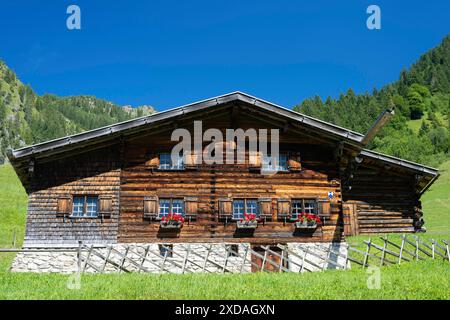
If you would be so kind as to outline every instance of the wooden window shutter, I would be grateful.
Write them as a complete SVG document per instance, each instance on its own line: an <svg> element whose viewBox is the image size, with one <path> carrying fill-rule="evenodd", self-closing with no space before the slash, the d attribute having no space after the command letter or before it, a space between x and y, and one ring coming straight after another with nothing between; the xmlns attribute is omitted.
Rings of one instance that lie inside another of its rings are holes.
<svg viewBox="0 0 450 320"><path fill-rule="evenodd" d="M112 211L112 198L111 196L101 195L99 197L99 212L101 215L109 217L111 215Z"/></svg>
<svg viewBox="0 0 450 320"><path fill-rule="evenodd" d="M144 197L144 217L146 217L146 218L155 216L156 217L158 213L158 197L156 196L148 196Z"/></svg>
<svg viewBox="0 0 450 320"><path fill-rule="evenodd" d="M70 215L72 210L72 200L70 196L60 196L57 201L57 215L61 216Z"/></svg>
<svg viewBox="0 0 450 320"><path fill-rule="evenodd" d="M331 214L331 207L330 200L328 199L319 199L318 202L318 213L319 215L328 216Z"/></svg>
<svg viewBox="0 0 450 320"><path fill-rule="evenodd" d="M249 167L252 168L261 168L262 162L262 152L249 151Z"/></svg>
<svg viewBox="0 0 450 320"><path fill-rule="evenodd" d="M221 141L219 142L215 142L214 147L219 149L221 148L224 154L226 153L227 149L231 150L235 150L236 148L236 142L234 141Z"/></svg>
<svg viewBox="0 0 450 320"><path fill-rule="evenodd" d="M281 216L289 216L291 213L291 203L289 199L278 199L278 215Z"/></svg>
<svg viewBox="0 0 450 320"><path fill-rule="evenodd" d="M151 168L158 168L160 163L159 154L154 153L156 154L151 154L149 160L148 159L145 163L145 165Z"/></svg>
<svg viewBox="0 0 450 320"><path fill-rule="evenodd" d="M197 153L194 151L193 151L190 153L185 155L185 159L184 160L185 164L185 168L188 169L193 169L197 168L198 164L196 164Z"/></svg>
<svg viewBox="0 0 450 320"><path fill-rule="evenodd" d="M258 200L259 204L260 214L267 217L271 217L272 215L272 205L271 198L259 198Z"/></svg>
<svg viewBox="0 0 450 320"><path fill-rule="evenodd" d="M232 199L230 198L223 198L219 199L219 215L224 216L231 216L232 214Z"/></svg>
<svg viewBox="0 0 450 320"><path fill-rule="evenodd" d="M290 153L288 161L288 169L291 171L301 171L301 160L300 153L298 152L292 152L294 153Z"/></svg>
<svg viewBox="0 0 450 320"><path fill-rule="evenodd" d="M191 216L196 216L198 212L198 199L195 197L185 197L184 202L185 200L185 211L186 215Z"/></svg>

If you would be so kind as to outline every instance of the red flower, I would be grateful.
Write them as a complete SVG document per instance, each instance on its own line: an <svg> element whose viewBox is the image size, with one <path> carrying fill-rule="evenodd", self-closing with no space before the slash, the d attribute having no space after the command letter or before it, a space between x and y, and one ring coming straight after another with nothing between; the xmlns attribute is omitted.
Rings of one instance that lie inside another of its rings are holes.
<svg viewBox="0 0 450 320"><path fill-rule="evenodd" d="M184 223L184 217L180 214L173 213L169 213L168 215L162 218L162 221L168 222L170 221L174 221L182 223Z"/></svg>
<svg viewBox="0 0 450 320"><path fill-rule="evenodd" d="M242 221L251 222L257 221L256 220L256 214L250 214L244 213L244 218L240 220Z"/></svg>
<svg viewBox="0 0 450 320"><path fill-rule="evenodd" d="M298 217L296 221L299 222L305 222L303 221L309 222L313 222L320 223L321 221L320 217L316 215L304 213L303 211Z"/></svg>

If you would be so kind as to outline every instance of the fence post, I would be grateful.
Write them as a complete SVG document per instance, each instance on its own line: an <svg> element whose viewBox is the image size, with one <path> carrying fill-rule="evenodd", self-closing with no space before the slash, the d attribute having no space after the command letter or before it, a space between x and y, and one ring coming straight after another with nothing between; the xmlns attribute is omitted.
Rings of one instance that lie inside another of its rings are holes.
<svg viewBox="0 0 450 320"><path fill-rule="evenodd" d="M443 240L442 241L446 246L446 251L448 259L449 263L450 261L450 256L449 245L447 241Z"/></svg>
<svg viewBox="0 0 450 320"><path fill-rule="evenodd" d="M383 266L385 258L387 246L387 240L386 236L384 237L383 238L384 243L383 247L382 254L380 262L380 266Z"/></svg>
<svg viewBox="0 0 450 320"><path fill-rule="evenodd" d="M432 259L435 259L435 243L434 239L431 239L432 245Z"/></svg>
<svg viewBox="0 0 450 320"><path fill-rule="evenodd" d="M79 239L78 244L77 258L78 272L81 272L81 255L82 241L80 240Z"/></svg>
<svg viewBox="0 0 450 320"><path fill-rule="evenodd" d="M185 254L185 255L182 267L182 269L181 273L184 274L186 266L188 261L188 257L190 252L190 245L189 243Z"/></svg>
<svg viewBox="0 0 450 320"><path fill-rule="evenodd" d="M419 242L417 237L415 238L416 244L416 261L418 261L419 257Z"/></svg>
<svg viewBox="0 0 450 320"><path fill-rule="evenodd" d="M14 249L16 246L16 230L14 227L13 232L13 239L12 244Z"/></svg>
<svg viewBox="0 0 450 320"><path fill-rule="evenodd" d="M369 238L368 242L366 242L367 247L364 258L363 264L363 268L367 266L368 264L369 253L371 245L371 238Z"/></svg>
<svg viewBox="0 0 450 320"><path fill-rule="evenodd" d="M400 248L399 256L399 260L398 264L401 264L402 256L403 258L403 253L405 242L405 234L402 234L402 240Z"/></svg>
<svg viewBox="0 0 450 320"><path fill-rule="evenodd" d="M303 271L306 258L307 253L308 255L309 247L306 245L308 244L305 244L305 248L303 250L304 252L302 258L302 262L300 272L302 272Z"/></svg>

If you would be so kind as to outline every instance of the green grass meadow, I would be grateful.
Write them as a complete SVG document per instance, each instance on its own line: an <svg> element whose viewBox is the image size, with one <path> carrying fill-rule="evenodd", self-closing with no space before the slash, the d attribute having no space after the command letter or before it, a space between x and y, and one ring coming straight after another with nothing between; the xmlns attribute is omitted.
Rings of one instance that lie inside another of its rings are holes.
<svg viewBox="0 0 450 320"><path fill-rule="evenodd" d="M291 299L295 300L326 299L450 299L450 263L437 260L420 261L380 268L381 283L379 289L370 289L367 284L371 274L366 269L356 268L346 271L333 270L303 274L289 273L270 274L266 273L244 274L187 274L183 275L165 274L103 274L99 275L85 274L81 275L79 289L75 289L70 285L76 282L76 275L19 273L12 273L8 271L15 254L0 253L0 299L184 299L188 300L203 299ZM17 246L21 245L24 236L27 196L11 166L4 165L0 167L0 248L12 247L14 231L17 236ZM427 192L422 198L425 219L428 232L419 236L438 239L450 239L450 161L442 165L441 177ZM354 237L347 239L351 243L358 244L369 237ZM395 238L399 236L388 235Z"/></svg>

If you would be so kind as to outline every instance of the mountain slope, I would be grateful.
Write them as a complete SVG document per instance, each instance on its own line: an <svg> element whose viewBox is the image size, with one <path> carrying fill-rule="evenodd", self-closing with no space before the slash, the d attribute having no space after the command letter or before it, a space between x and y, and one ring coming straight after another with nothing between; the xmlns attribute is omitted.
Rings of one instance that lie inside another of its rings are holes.
<svg viewBox="0 0 450 320"><path fill-rule="evenodd" d="M36 95L30 87L23 84L9 68L0 60L0 164L5 160L5 152L8 147L16 148L72 134L145 115L155 112L151 106L144 106L136 108L127 107L120 107L110 102L90 96L82 96L60 97L48 94L41 96Z"/></svg>
<svg viewBox="0 0 450 320"><path fill-rule="evenodd" d="M389 124L378 134L369 146L369 148L395 156L430 165L437 166L450 156L450 36L446 36L440 45L421 56L419 60L408 70L401 71L400 80L385 86L380 90L374 90L371 94L367 93L356 95L351 88L337 99L328 98L324 101L319 97L308 99L293 108L298 111L360 132L365 133L384 109L395 107L396 114Z"/></svg>

